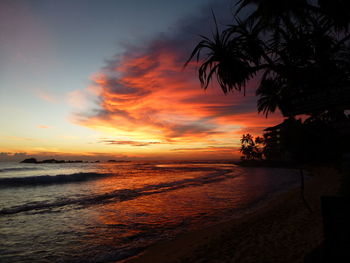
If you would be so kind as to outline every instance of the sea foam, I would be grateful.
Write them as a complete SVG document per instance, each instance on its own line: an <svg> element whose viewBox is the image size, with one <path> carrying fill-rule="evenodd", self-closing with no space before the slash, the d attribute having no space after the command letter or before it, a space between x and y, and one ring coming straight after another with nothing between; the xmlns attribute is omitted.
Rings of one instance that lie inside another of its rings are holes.
<svg viewBox="0 0 350 263"><path fill-rule="evenodd" d="M54 176L48 175L34 176L22 177L18 177L0 178L0 187L26 186L38 185L42 185L62 183L66 183L84 181L88 180L101 178L106 176L110 176L112 174L104 173L76 173L72 174L66 174L52 175Z"/></svg>

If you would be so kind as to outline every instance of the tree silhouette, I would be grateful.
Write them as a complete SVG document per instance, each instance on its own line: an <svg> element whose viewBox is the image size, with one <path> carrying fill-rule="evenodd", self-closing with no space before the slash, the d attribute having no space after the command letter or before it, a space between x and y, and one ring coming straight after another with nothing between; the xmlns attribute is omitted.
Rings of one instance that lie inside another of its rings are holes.
<svg viewBox="0 0 350 263"><path fill-rule="evenodd" d="M334 1L326 0L313 1L301 0L242 0L237 3L238 8L234 17L234 23L220 32L214 14L215 30L212 39L204 36L194 49L186 64L194 58L201 63L198 73L202 87L206 90L214 75L224 93L234 90L245 92L245 85L253 78L257 79L256 95L258 96L258 111L267 115L279 108L285 117L299 114L318 115L328 111L344 111L345 107L349 107L350 93L350 36L348 29L350 22L350 16L346 16L344 10L349 10L349 1L341 0ZM244 18L240 18L241 10L253 5L255 9ZM300 98L312 98L306 103L297 103ZM336 15L339 10L341 16ZM329 101L323 99L331 97Z"/></svg>
<svg viewBox="0 0 350 263"><path fill-rule="evenodd" d="M242 153L242 157L241 159L245 161L245 160L249 161L250 160L262 160L263 156L264 139L260 137L256 137L254 140L254 138L251 134L247 133L248 134L243 134L241 140L241 147L240 152Z"/></svg>
<svg viewBox="0 0 350 263"><path fill-rule="evenodd" d="M294 155L294 159L300 163L301 185L301 195L306 206L311 211L304 197L304 177L302 165L306 160L305 146L309 145L316 133L312 133L322 126L323 132L318 135L337 137L337 133L327 132L334 123L329 122L325 130L325 117L336 122L345 118L344 111L350 108L350 36L349 32L350 18L350 0L239 0L236 5L237 9L234 15L234 23L220 32L214 14L215 30L212 39L204 36L194 49L185 65L194 58L201 63L198 73L202 88L206 89L214 76L224 93L235 90L245 92L245 85L252 79L256 79L257 111L267 116L279 109L285 117L289 117L292 129L285 133L288 138L288 132L295 130L295 134L290 137L296 140L295 145L289 141L284 147ZM255 143L249 135L243 135L241 151L245 159L249 160L254 158ZM310 120L304 125L296 123L293 117L300 114L308 115ZM307 153L317 155L317 144L314 143ZM265 149L269 149L267 140Z"/></svg>

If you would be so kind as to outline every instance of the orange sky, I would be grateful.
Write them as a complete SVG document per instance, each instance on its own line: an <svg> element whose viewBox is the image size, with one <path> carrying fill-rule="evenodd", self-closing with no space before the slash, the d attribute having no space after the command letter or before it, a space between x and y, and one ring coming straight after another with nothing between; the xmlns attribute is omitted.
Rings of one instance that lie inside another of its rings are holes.
<svg viewBox="0 0 350 263"><path fill-rule="evenodd" d="M237 91L224 95L215 82L206 90L201 89L197 75L197 66L194 62L186 68L182 67L199 39L198 34L210 36L213 22L211 11L214 5L220 26L230 23L232 16L226 2L212 1L210 6L202 9L192 7L195 14L181 20L171 26L162 22L174 12L173 8L165 9L169 11L160 21L158 16L149 26L150 31L144 31L150 19L142 20L139 29L144 35L138 34L130 43L124 39L135 31L127 27L135 20L134 9L130 7L130 15L125 15L126 24L116 20L115 9L107 17L106 12L112 10L108 8L98 15L101 19L91 18L90 10L98 9L77 10L88 21L93 21L96 27L82 32L73 26L78 19L73 11L69 20L64 11L60 17L45 16L46 12L36 12L38 7L25 6L20 10L16 5L11 7L15 16L10 16L8 12L0 19L7 28L6 35L11 44L3 46L7 60L2 60L7 69L3 71L1 101L0 160L21 159L25 157L75 159L154 159L228 159L239 158L240 139L243 133L261 134L263 129L281 123L282 119L279 113L266 117L257 114L254 81L247 85L247 97ZM188 5L177 4L185 9L174 17L180 18L182 13L188 9ZM108 57L103 68L99 70L104 57ZM113 40L123 42L115 48ZM17 29L12 30L11 24Z"/></svg>
<svg viewBox="0 0 350 263"><path fill-rule="evenodd" d="M128 147L135 154L152 156L165 155L175 158L189 158L190 156L198 158L238 158L239 140L243 133L249 132L255 135L261 134L262 130L267 127L279 123L282 118L278 115L273 115L267 119L262 115L258 115L256 111L256 98L252 94L255 88L247 87L248 95L237 92L224 95L215 83L207 90L201 89L197 77L196 69L197 65L193 63L184 69L180 54L162 43L153 42L151 46L142 52L128 53L113 60L99 73L94 76L94 84L89 88L99 92L100 109L92 113L76 115L74 121L79 124L108 134L100 139L100 143L116 151Z"/></svg>
<svg viewBox="0 0 350 263"><path fill-rule="evenodd" d="M69 119L71 123L86 129L64 135L60 133L58 137L48 137L44 144L42 137L38 138L15 136L6 136L9 149L1 152L4 157L14 156L18 151L20 157L35 156L39 158L86 159L90 160L103 159L127 159L131 160L148 159L154 160L167 159L239 159L240 138L244 132L255 135L261 135L264 128L278 124L283 120L280 114L271 115L266 119L264 115L257 113L254 80L247 85L247 96L235 91L225 95L214 81L207 90L201 89L197 75L197 64L193 63L184 69L185 56L189 53L187 49L175 48L169 45L169 41L153 41L147 47L136 51L132 49L110 60L102 70L93 75L91 84L84 89L68 92L68 102L77 108ZM46 135L57 127L45 123L36 125L36 129L45 130ZM87 100L97 101L97 106L86 110ZM57 100L48 100L39 96L48 103L55 104Z"/></svg>

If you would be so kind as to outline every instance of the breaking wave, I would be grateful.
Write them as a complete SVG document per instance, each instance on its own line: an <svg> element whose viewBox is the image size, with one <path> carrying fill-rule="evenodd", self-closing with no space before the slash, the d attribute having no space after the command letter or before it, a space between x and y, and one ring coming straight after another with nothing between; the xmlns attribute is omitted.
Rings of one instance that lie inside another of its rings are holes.
<svg viewBox="0 0 350 263"><path fill-rule="evenodd" d="M29 171L40 170L40 168L36 167L18 167L14 168L6 168L0 169L0 172L9 172L24 171Z"/></svg>
<svg viewBox="0 0 350 263"><path fill-rule="evenodd" d="M50 202L46 201L30 202L23 205L15 206L0 210L0 215L16 214L16 213L33 211L35 213L48 212L46 210L72 205L88 206L110 202L121 202L137 198L141 196L156 194L170 191L186 187L199 186L220 181L237 176L237 172L234 176L231 170L222 170L222 171L209 174L196 178L186 179L170 182L146 186L141 188L133 189L123 189L112 191L107 193L81 196L76 198L58 198L55 200ZM78 174L78 178L84 178L91 176L101 176L101 174L88 173L86 174ZM50 177L53 178L60 178L64 178L65 181L74 176L61 175ZM16 178L22 183L24 183L26 178ZM32 177L30 183L32 184L33 180L39 180L37 177ZM41 176L40 180L56 180L54 179L41 179ZM77 180L75 177L70 180ZM14 183L11 181L7 183ZM73 175L77 177L77 174ZM49 176L45 177L43 178L48 178ZM1 183L3 179L0 182Z"/></svg>
<svg viewBox="0 0 350 263"><path fill-rule="evenodd" d="M107 176L112 174L96 173L75 173L73 174L63 174L51 176L49 175L38 176L20 177L4 178L0 178L0 187L23 186L42 185L62 183L78 182L87 180L96 179Z"/></svg>

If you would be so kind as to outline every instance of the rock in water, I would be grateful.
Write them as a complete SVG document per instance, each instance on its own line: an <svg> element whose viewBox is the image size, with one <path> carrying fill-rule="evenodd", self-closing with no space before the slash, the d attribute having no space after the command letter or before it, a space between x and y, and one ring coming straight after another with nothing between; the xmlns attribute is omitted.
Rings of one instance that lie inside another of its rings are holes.
<svg viewBox="0 0 350 263"><path fill-rule="evenodd" d="M29 158L27 159L26 159L20 162L21 163L38 163L37 159L35 158Z"/></svg>

